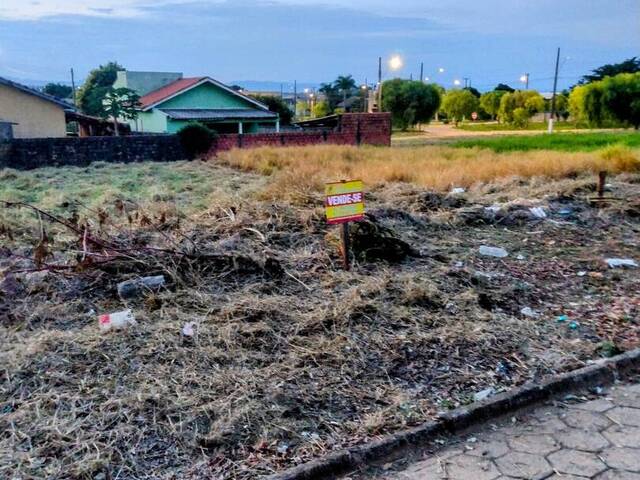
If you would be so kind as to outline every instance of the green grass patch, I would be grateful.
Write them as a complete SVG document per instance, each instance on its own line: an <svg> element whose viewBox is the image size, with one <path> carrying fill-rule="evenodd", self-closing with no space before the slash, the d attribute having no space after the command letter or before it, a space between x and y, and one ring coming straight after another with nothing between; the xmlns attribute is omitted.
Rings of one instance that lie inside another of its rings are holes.
<svg viewBox="0 0 640 480"><path fill-rule="evenodd" d="M476 132L497 131L512 131L516 130L537 131L546 131L549 125L545 122L531 122L524 128L518 128L510 124L494 123L461 123L456 128L460 130ZM573 123L563 122L558 122L554 124L554 129L559 131L579 129L588 129L588 127L581 125L577 125Z"/></svg>
<svg viewBox="0 0 640 480"><path fill-rule="evenodd" d="M593 151L613 145L619 145L634 148L640 147L640 133L636 132L630 133L625 132L621 133L597 132L599 133L561 133L526 136L520 135L462 140L453 143L452 146L459 148L481 148L490 149L498 153L503 152L538 150L573 151Z"/></svg>

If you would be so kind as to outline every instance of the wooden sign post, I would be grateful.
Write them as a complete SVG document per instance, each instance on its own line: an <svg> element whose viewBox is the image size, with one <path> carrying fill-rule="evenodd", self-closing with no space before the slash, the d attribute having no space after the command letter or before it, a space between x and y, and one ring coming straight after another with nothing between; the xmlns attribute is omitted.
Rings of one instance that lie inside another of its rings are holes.
<svg viewBox="0 0 640 480"><path fill-rule="evenodd" d="M364 205L364 199L363 184L361 180L352 180L329 183L325 184L325 205L327 220L328 224L342 224L341 233L342 247L341 251L345 270L349 270L350 266L349 257L350 244L349 231L349 222L363 219L365 210Z"/></svg>

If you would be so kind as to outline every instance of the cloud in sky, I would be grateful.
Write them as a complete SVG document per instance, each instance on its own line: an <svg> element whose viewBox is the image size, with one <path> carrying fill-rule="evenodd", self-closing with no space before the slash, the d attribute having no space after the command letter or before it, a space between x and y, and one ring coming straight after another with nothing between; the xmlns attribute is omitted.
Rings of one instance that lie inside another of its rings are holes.
<svg viewBox="0 0 640 480"><path fill-rule="evenodd" d="M470 77L478 88L489 88L499 82L515 82L525 72L531 73L533 88L548 89L556 46L572 59L562 68L564 86L601 64L618 61L640 53L640 0L431 0L162 0L0 0L0 75L15 75L15 71L30 72L19 77L37 80L64 80L72 66L80 78L97 65L114 59L133 70L177 70L189 75L207 74L226 80L328 81L338 74L352 73L361 81L377 77L377 57L401 52L408 67L399 74L416 76L420 63L425 62L425 72L444 65L448 69L441 82L448 85L456 78Z"/></svg>

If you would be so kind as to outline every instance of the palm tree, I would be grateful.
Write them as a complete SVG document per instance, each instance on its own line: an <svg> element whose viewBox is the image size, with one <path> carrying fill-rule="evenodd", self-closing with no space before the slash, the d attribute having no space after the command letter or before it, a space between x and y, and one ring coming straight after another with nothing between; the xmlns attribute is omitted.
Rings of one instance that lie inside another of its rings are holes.
<svg viewBox="0 0 640 480"><path fill-rule="evenodd" d="M322 83L318 91L324 94L332 112L336 104L337 88L334 84L328 83Z"/></svg>
<svg viewBox="0 0 640 480"><path fill-rule="evenodd" d="M347 94L356 88L356 83L352 75L343 76L338 76L334 83L335 87L342 92L343 96L343 102L346 102Z"/></svg>

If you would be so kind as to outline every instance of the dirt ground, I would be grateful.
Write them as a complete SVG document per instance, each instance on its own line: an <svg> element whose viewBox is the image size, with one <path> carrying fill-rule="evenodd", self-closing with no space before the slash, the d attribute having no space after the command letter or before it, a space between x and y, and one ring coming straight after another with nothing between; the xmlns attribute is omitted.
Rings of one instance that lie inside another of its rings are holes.
<svg viewBox="0 0 640 480"><path fill-rule="evenodd" d="M640 174L623 174L609 179L608 197L617 198L598 208L589 203L596 181L591 175L558 181L509 179L456 194L438 193L396 182L366 191L368 218L352 227L354 269L342 272L336 228L326 226L319 197L305 207L257 200L255 176L220 167L208 167L225 188L208 207L186 215L157 199L143 205L119 197L99 210L89 210L71 202L59 205L53 218L20 204L2 208L6 225L0 235L0 477L75 479L252 479L432 418L437 412L471 402L481 390L500 391L549 374L581 367L592 359L640 346L640 268L609 268L606 258L640 259ZM118 297L117 282L149 275L165 275L164 289L125 301ZM97 315L131 308L138 323L122 331L100 332ZM479 254L480 246L504 247L509 256L498 258ZM538 218L530 208L542 207L547 218ZM191 322L195 335L184 335L183 328Z"/></svg>

